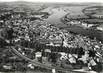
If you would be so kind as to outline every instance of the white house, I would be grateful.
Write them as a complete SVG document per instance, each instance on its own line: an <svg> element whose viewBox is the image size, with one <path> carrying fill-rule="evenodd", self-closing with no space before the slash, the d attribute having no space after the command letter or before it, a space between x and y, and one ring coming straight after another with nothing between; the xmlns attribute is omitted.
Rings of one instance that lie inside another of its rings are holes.
<svg viewBox="0 0 103 73"><path fill-rule="evenodd" d="M97 30L99 30L103 31L103 28L101 27L97 27Z"/></svg>

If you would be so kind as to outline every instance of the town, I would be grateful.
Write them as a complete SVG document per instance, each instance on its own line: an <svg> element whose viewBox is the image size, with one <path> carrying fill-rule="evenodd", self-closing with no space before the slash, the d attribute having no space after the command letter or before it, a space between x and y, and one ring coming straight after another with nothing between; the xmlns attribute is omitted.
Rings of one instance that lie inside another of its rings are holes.
<svg viewBox="0 0 103 73"><path fill-rule="evenodd" d="M42 6L37 8L40 10L34 11L25 9L25 7L20 7L12 8L6 7L0 8L0 53L0 71L25 71L30 70L34 71L38 70L45 71L43 72L48 71L47 73L51 73L52 71L50 70L57 70L57 72L55 73L67 73L68 71L69 70L74 73L76 73L75 69L83 69L86 71L94 71L98 73L102 72L103 60L103 43L102 41L97 39L95 36L91 38L91 37L80 34L75 33L71 31L65 30L67 29L62 29L46 21L45 21L51 14L48 12L38 11L44 9L43 6L46 8L46 6L39 4ZM68 26L74 26L74 25L82 27L84 29L88 30L97 25L96 29L95 30L103 31L103 29L99 28L97 21L94 26L94 23L88 23L81 21L75 19L76 17L73 19L72 15L71 18L69 15L62 18L63 23L67 25ZM84 18L80 17L80 19L84 19ZM86 16L85 19L89 19ZM79 20L79 15L78 18Z"/></svg>

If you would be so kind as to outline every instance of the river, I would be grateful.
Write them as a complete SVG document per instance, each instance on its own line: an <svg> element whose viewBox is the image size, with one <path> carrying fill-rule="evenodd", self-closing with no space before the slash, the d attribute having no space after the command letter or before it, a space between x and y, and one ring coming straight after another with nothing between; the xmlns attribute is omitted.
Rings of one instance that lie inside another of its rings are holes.
<svg viewBox="0 0 103 73"><path fill-rule="evenodd" d="M77 9L81 9L83 8L74 7L75 8L70 7L72 8L68 7L61 7L57 8L49 7L48 8L43 10L43 12L49 12L50 13L51 11L51 15L46 19L44 20L51 24L53 24L53 25L63 29L65 29L72 32L79 34L86 35L84 36L89 36L90 38L94 38L95 37L99 40L103 42L103 32L95 29L85 29L79 26L70 26L72 27L68 26L61 21L61 17L62 18L71 11L73 11L71 13L75 12L73 13L76 14L81 13L79 11L81 10L75 10L77 8ZM74 9L74 12L73 10Z"/></svg>

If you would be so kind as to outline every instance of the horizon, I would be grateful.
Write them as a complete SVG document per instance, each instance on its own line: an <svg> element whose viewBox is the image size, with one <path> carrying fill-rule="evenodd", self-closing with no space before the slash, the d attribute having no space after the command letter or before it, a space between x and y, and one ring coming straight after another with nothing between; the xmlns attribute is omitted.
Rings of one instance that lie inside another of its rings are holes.
<svg viewBox="0 0 103 73"><path fill-rule="evenodd" d="M103 0L0 0L0 2L39 2L52 3L86 3L84 2L89 3L103 3Z"/></svg>

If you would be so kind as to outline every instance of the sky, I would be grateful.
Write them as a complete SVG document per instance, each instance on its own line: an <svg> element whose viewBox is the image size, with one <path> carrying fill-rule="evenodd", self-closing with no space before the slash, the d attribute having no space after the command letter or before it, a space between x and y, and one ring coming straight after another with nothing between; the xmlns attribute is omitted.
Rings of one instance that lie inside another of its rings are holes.
<svg viewBox="0 0 103 73"><path fill-rule="evenodd" d="M103 0L0 0L0 2L8 2L17 1L21 1L34 2L64 2L68 3L73 2L100 2L101 3L102 2L103 4Z"/></svg>

